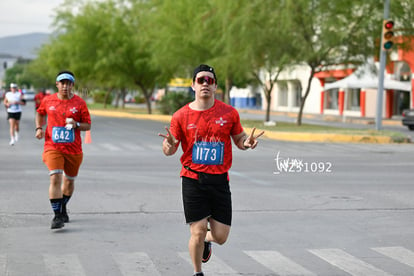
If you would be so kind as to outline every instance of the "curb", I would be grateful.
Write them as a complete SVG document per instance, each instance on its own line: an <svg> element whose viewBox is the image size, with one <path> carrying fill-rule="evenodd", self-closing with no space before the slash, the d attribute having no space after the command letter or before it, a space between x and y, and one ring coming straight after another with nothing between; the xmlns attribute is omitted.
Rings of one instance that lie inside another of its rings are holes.
<svg viewBox="0 0 414 276"><path fill-rule="evenodd" d="M376 144L399 143L410 143L410 139L403 139L403 141L394 141L391 137L385 136L352 135L341 134L323 133L290 132L284 132L270 131L266 130L263 136L269 139L284 141L307 142L334 143L371 143ZM107 117L127 118L159 121L169 123L171 120L172 115L144 114L133 114L125 112L115 111L89 110L91 115ZM252 130L252 128L244 127L245 132L249 134Z"/></svg>
<svg viewBox="0 0 414 276"><path fill-rule="evenodd" d="M294 132L284 132L266 131L263 136L275 140L287 141L304 142L308 142L331 143L371 143L380 144L395 143L391 137L385 136L377 136L355 135L336 134L326 133L316 133ZM245 128L245 132L251 132L251 129Z"/></svg>
<svg viewBox="0 0 414 276"><path fill-rule="evenodd" d="M110 111L94 110L90 110L90 114L93 115L106 117L127 118L137 119L150 120L166 122L170 122L172 116L170 115L147 114L133 114L125 112L115 111Z"/></svg>
<svg viewBox="0 0 414 276"><path fill-rule="evenodd" d="M303 114L302 118L314 119L318 119L322 121L333 122L342 122L359 124L364 125L375 125L375 118L363 118L348 116L333 115L323 114ZM382 125L395 126L402 126L401 118L397 119L387 119L383 118L382 121ZM292 118L297 118L297 114L290 112L284 112L272 111L270 115L281 116L286 116ZM265 112L262 110L238 109L239 113L245 113L260 114L265 115Z"/></svg>

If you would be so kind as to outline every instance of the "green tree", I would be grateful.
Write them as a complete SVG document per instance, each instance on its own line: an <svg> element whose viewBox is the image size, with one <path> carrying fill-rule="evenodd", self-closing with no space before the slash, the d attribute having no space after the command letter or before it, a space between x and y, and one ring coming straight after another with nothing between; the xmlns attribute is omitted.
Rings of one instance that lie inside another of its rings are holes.
<svg viewBox="0 0 414 276"><path fill-rule="evenodd" d="M248 1L241 8L243 12L251 14L247 17L241 17L239 44L243 47L240 51L247 59L246 61L250 76L254 78L255 82L259 84L263 91L267 105L265 117L265 121L269 121L270 117L271 97L273 89L278 80L280 73L293 63L296 53L290 44L291 38L291 31L288 27L286 18L287 14L281 12L283 2L277 1Z"/></svg>
<svg viewBox="0 0 414 276"><path fill-rule="evenodd" d="M380 38L381 33L383 14L383 6L380 1L372 0L353 0L352 4L348 1L310 0L287 0L282 12L288 15L285 20L288 20L289 32L294 35L290 41L293 48L296 53L295 63L299 64L303 63L309 66L310 72L304 94L302 94L300 108L297 119L297 124L301 125L304 106L307 98L310 92L310 86L316 72L324 71L328 66L341 64L354 67L362 63L366 62L368 58L372 58L380 50L376 41ZM412 12L403 10L403 5L395 5L393 13L399 16L404 14L406 15ZM406 3L411 1L402 1Z"/></svg>
<svg viewBox="0 0 414 276"><path fill-rule="evenodd" d="M149 21L151 25L151 45L154 52L153 60L157 67L162 68L162 82L166 82L173 77L191 77L193 68L203 62L215 67L218 76L218 85L224 88L224 101L228 102L229 92L234 82L241 83L246 83L247 74L249 68L244 50L246 46L240 43L240 31L239 26L241 19L249 15L246 9L242 14L240 8L247 2L239 1L227 1L213 0L209 1L193 0L176 1L172 0L153 1L156 5Z"/></svg>
<svg viewBox="0 0 414 276"><path fill-rule="evenodd" d="M30 60L19 58L12 67L6 70L4 79L5 83L9 85L11 83L16 83L22 88L30 88L32 85L32 80L26 73L27 64L31 61Z"/></svg>
<svg viewBox="0 0 414 276"><path fill-rule="evenodd" d="M56 71L67 68L76 73L78 90L85 92L92 91L91 87L104 89L110 93L115 90L121 94L128 89L140 89L147 101L148 113L152 113L150 100L158 73L150 64L151 54L144 36L145 30L141 25L143 16L149 7L145 1L135 2L133 6L124 1L85 2L79 1L67 1L57 10L57 15L55 19L56 33L50 44L44 46L41 50L39 56L51 71ZM42 66L37 61L36 66Z"/></svg>
<svg viewBox="0 0 414 276"><path fill-rule="evenodd" d="M196 25L195 33L198 34L198 39L208 50L211 55L209 59L211 63L215 65L216 70L219 74L220 81L223 83L224 93L224 101L229 103L229 93L232 87L236 84L243 87L252 81L251 73L251 57L248 52L256 47L255 42L250 32L246 32L252 28L250 19L255 16L250 8L252 5L250 1L231 1L211 0L211 5L205 8L200 14L201 18L198 22L200 26Z"/></svg>
<svg viewBox="0 0 414 276"><path fill-rule="evenodd" d="M281 72L290 68L292 64L306 65L310 67L310 75L302 97L297 121L300 126L303 110L314 74L331 65L355 65L363 62L377 52L382 20L382 4L376 0L361 0L347 1L312 0L294 0L278 1L268 0L234 1L211 0L207 1L195 0L153 0L139 1L107 0L94 2L67 0L58 8L55 21L56 31L51 42L40 50L39 57L30 67L31 75L42 74L52 80L59 69L72 69L78 77L77 85L81 87L92 87L107 91L107 95L117 90L118 96L128 90L139 89L145 97L149 114L151 110L150 100L154 87L162 86L174 77L191 77L193 68L200 63L206 63L215 67L219 78L219 85L224 88L225 100L228 101L228 93L234 84L258 83L262 88L267 102L266 122L270 119L271 94ZM408 28L414 21L410 6L413 0L393 1L391 14L398 14L397 26Z"/></svg>
<svg viewBox="0 0 414 276"><path fill-rule="evenodd" d="M156 0L150 1L153 6L152 11L147 14L147 19L144 24L149 31L148 34L149 47L153 53L152 62L156 68L160 68L160 76L158 80L161 86L169 82L171 78L180 77L191 77L193 68L199 63L204 62L210 58L210 53L205 51L204 45L200 45L200 41L195 38L199 34L195 34L196 30L195 24L197 24L199 13L193 13L200 3L199 1L185 0L180 1L168 0ZM203 32L203 30L197 30L197 32ZM207 1L206 5L209 5Z"/></svg>

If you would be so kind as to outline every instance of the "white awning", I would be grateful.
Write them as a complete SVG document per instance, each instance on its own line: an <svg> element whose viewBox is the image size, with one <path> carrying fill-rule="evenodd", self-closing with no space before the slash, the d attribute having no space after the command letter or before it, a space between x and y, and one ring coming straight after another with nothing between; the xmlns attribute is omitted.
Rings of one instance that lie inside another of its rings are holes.
<svg viewBox="0 0 414 276"><path fill-rule="evenodd" d="M372 70L368 65L364 65L356 70L355 72L348 76L338 81L331 83L326 84L324 88L325 90L334 89L359 88L374 89L378 89L378 77L377 73ZM384 79L384 89L406 91L411 91L411 82L408 81L406 82L388 79Z"/></svg>

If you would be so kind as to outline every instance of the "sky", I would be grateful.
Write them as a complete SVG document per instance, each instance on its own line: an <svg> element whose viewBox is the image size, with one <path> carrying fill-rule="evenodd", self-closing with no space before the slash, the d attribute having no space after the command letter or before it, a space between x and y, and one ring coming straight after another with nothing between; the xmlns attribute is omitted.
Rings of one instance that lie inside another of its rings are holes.
<svg viewBox="0 0 414 276"><path fill-rule="evenodd" d="M52 24L55 15L54 9L59 5L65 1L63 0L0 0L0 37L19 35L36 32L51 33L53 29L49 26Z"/></svg>

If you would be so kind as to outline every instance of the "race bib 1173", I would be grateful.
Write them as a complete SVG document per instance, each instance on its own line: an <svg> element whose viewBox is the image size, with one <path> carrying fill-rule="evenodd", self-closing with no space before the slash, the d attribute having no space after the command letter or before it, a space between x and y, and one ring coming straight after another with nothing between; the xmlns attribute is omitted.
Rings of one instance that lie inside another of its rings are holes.
<svg viewBox="0 0 414 276"><path fill-rule="evenodd" d="M192 156L192 162L196 164L213 165L220 165L223 163L224 147L224 143L222 142L198 142L193 145Z"/></svg>
<svg viewBox="0 0 414 276"><path fill-rule="evenodd" d="M52 139L54 143L70 143L74 142L74 129L69 130L64 127L53 127L52 132Z"/></svg>

